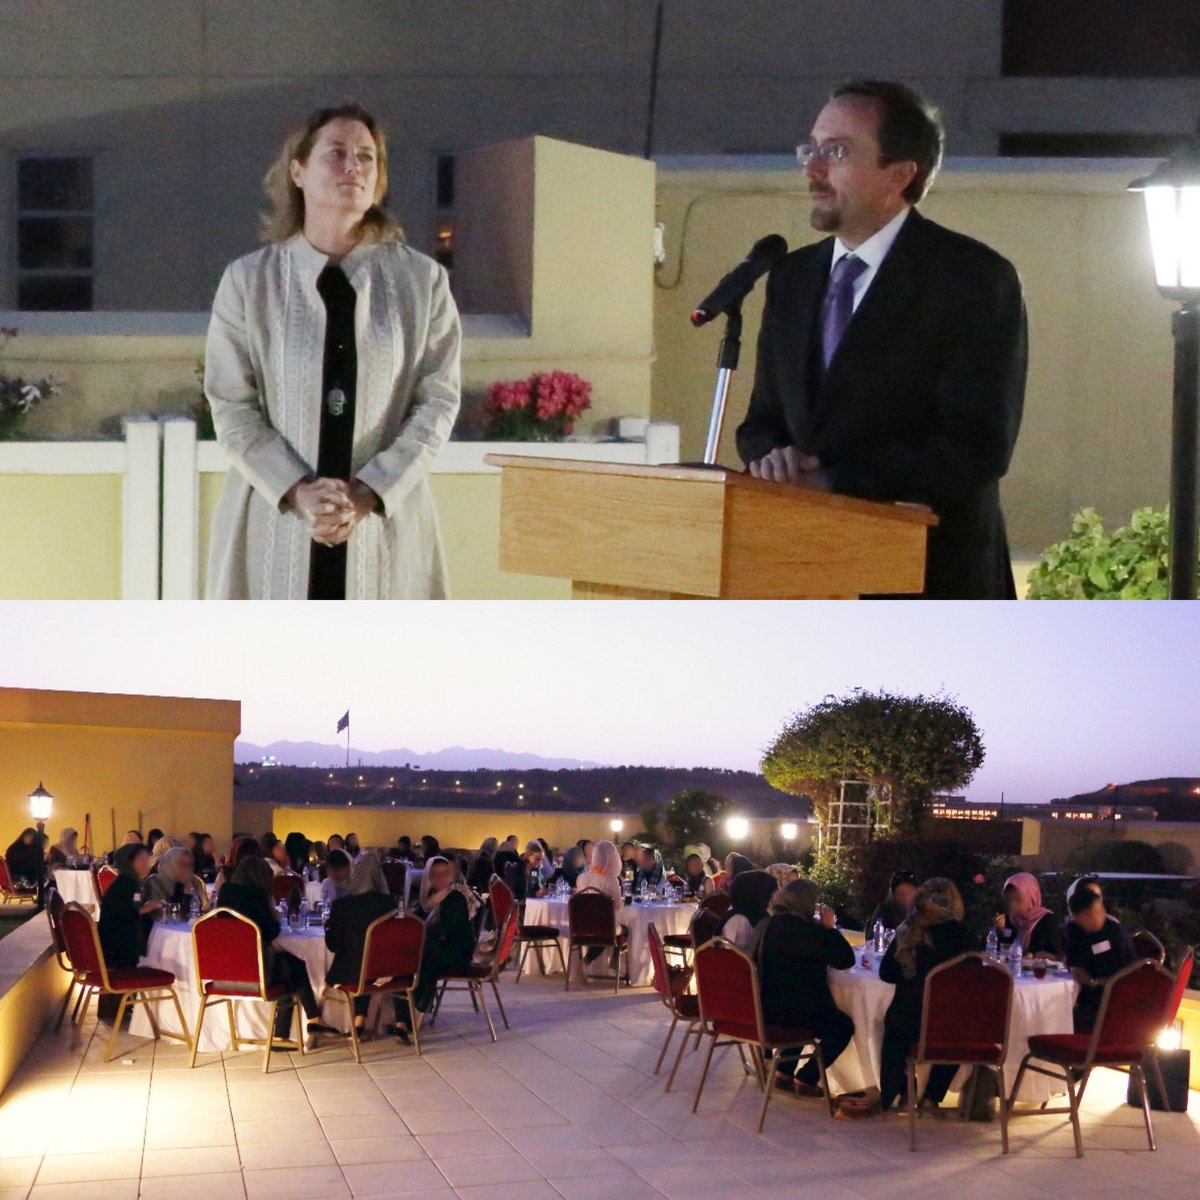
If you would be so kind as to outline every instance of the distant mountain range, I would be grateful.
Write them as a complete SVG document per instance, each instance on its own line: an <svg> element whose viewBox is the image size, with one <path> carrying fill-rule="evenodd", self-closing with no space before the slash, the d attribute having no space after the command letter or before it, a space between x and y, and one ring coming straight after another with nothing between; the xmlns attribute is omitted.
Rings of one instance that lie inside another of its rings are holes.
<svg viewBox="0 0 1200 1200"><path fill-rule="evenodd" d="M362 751L350 746L350 764L355 766L400 768L409 765L429 770L468 771L479 769L512 770L564 770L599 767L607 764L569 758L545 757L530 753L487 748L448 747L435 751L418 752L408 748L398 748L376 752ZM264 747L240 740L235 743L235 761L239 763L257 763L272 755L281 765L331 768L344 767L346 762L346 746L310 742L276 741Z"/></svg>

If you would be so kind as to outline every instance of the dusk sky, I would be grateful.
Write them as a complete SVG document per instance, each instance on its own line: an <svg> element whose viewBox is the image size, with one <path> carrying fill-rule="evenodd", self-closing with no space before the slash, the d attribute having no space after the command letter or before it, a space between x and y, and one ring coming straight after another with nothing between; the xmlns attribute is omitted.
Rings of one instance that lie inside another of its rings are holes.
<svg viewBox="0 0 1200 1200"><path fill-rule="evenodd" d="M493 747L602 762L756 768L761 750L790 713L826 695L859 686L911 692L945 690L972 709L984 733L988 760L968 791L973 798L1036 801L1139 777L1200 774L1196 713L1200 711L1200 606L1180 604L1089 603L517 604L460 602L450 605L66 605L8 603L0 633L0 685L240 699L244 739L261 744L283 739L336 743L335 723L351 707L353 746L366 751L406 745L422 753L448 746Z"/></svg>

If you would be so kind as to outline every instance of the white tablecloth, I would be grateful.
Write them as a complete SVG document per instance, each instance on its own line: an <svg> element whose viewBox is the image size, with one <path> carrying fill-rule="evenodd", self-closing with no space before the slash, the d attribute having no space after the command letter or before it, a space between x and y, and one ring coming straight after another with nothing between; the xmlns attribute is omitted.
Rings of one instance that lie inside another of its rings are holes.
<svg viewBox="0 0 1200 1200"><path fill-rule="evenodd" d="M74 902L83 906L95 916L98 912L98 905L95 887L90 870L76 870L63 867L56 870L54 874L53 883L66 903Z"/></svg>
<svg viewBox="0 0 1200 1200"><path fill-rule="evenodd" d="M638 903L624 906L617 915L618 926L624 923L629 929L629 975L634 986L651 986L653 975L648 945L647 925L654 922L660 935L686 933L696 909L695 904L671 904L652 902L647 904ZM560 928L564 959L567 953L569 932L568 906L566 900L532 899L526 902L524 922L528 924L552 925ZM612 970L606 956L601 956L593 965L593 972L604 975ZM559 970L558 960L552 951L542 953L547 970ZM532 950L526 959L525 973L539 972L535 954Z"/></svg>
<svg viewBox="0 0 1200 1200"><path fill-rule="evenodd" d="M190 924L159 922L152 927L147 952L140 963L171 971L176 977L176 990L193 1034L200 1005ZM314 992L320 1000L325 987L325 975L333 956L325 946L323 929L314 927L302 933L289 931L281 933L275 944L304 960ZM199 1050L203 1052L230 1049L228 1018L223 1006L211 1007L206 1013ZM240 1036L260 1038L265 1035L268 1006L261 1002L237 1001L238 1030ZM338 1000L323 1004L324 1022L348 1031L347 1006ZM138 1006L131 1021L130 1032L138 1037L153 1037L153 1032L143 1006ZM156 1017L164 1029L178 1032L178 1020L171 1002L157 1004Z"/></svg>
<svg viewBox="0 0 1200 1200"><path fill-rule="evenodd" d="M885 1014L894 993L894 985L879 980L877 963L870 971L858 966L849 971L829 971L829 982L835 1003L855 1021L854 1040L829 1071L835 1093L879 1086L879 1069ZM1016 981L1009 1032L1009 1050L1004 1065L1005 1087L1010 1090L1031 1035L1073 1033L1072 1009L1077 986L1071 976L1055 974L1039 981L1026 974ZM1041 1102L1051 1096L1051 1081L1044 1076L1026 1073L1019 1100ZM954 1091L968 1075L963 1070L955 1082Z"/></svg>
<svg viewBox="0 0 1200 1200"><path fill-rule="evenodd" d="M424 874L424 870L420 868L409 868L406 874L404 904L406 908L412 907L414 900L419 893L420 884ZM311 881L306 883L306 896L310 904L321 899L321 890L323 885L321 881Z"/></svg>

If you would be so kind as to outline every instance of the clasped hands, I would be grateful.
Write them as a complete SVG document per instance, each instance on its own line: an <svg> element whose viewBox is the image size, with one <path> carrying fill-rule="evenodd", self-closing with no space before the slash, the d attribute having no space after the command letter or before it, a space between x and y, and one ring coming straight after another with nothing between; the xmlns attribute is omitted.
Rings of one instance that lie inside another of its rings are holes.
<svg viewBox="0 0 1200 1200"><path fill-rule="evenodd" d="M348 481L324 477L297 483L286 494L285 503L308 523L313 542L326 546L336 546L348 540L359 522L377 508L380 498L370 487L356 479Z"/></svg>
<svg viewBox="0 0 1200 1200"><path fill-rule="evenodd" d="M761 458L749 463L749 472L754 477L770 481L795 484L800 486L827 491L831 489L830 481L818 457L803 452L797 447L789 445L775 448Z"/></svg>

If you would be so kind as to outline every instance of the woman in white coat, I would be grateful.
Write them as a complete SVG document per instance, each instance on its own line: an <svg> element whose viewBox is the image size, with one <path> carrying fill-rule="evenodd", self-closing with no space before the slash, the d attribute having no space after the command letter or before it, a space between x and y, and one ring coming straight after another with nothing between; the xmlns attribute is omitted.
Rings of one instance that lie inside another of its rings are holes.
<svg viewBox="0 0 1200 1200"><path fill-rule="evenodd" d="M445 268L404 244L400 229L379 205L387 189L387 143L371 115L354 104L320 111L286 143L264 184L274 206L263 222L267 246L230 264L216 294L206 347L205 386L219 442L230 456L231 468L214 521L206 587L208 598L301 599L443 598L448 591L437 516L428 480L430 463L450 434L460 404L460 324Z"/></svg>

